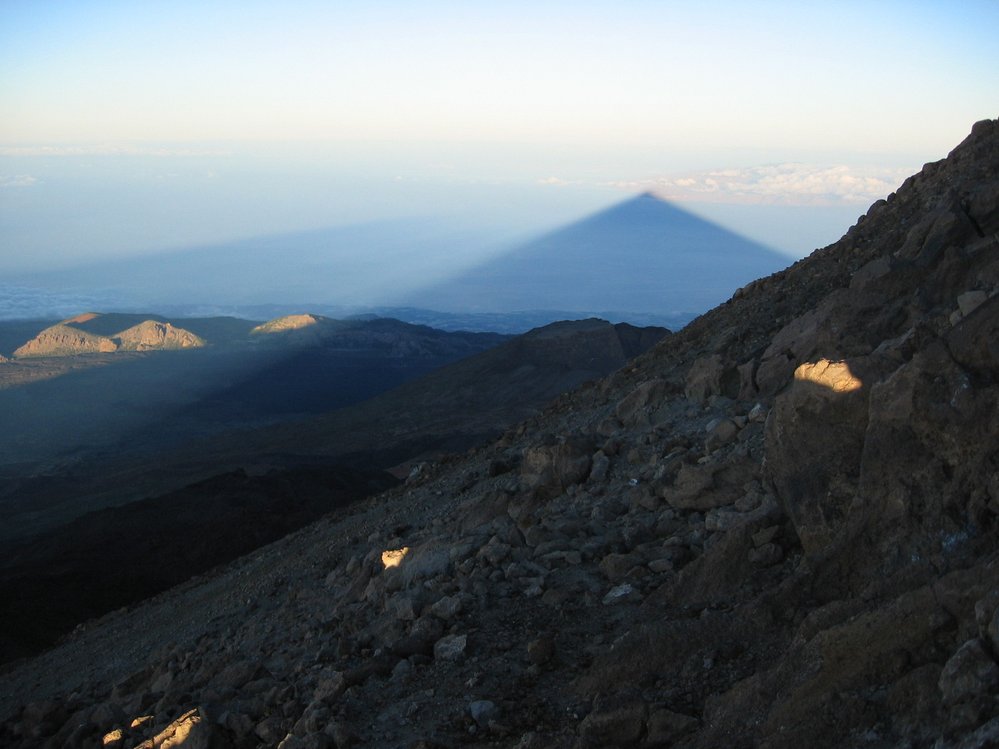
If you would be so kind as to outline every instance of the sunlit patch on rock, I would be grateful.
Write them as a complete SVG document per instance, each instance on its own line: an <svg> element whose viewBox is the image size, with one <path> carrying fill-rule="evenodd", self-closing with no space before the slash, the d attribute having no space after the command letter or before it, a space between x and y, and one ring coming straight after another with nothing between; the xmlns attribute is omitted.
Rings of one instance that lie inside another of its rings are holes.
<svg viewBox="0 0 999 749"><path fill-rule="evenodd" d="M825 359L821 359L814 363L806 363L799 366L795 371L794 376L795 380L811 382L826 387L835 392L842 393L857 391L863 387L863 382L852 373L847 363L843 361L832 361Z"/></svg>
<svg viewBox="0 0 999 749"><path fill-rule="evenodd" d="M386 569L399 566L404 558L409 553L409 546L394 550L386 550L382 552L381 559L383 566Z"/></svg>

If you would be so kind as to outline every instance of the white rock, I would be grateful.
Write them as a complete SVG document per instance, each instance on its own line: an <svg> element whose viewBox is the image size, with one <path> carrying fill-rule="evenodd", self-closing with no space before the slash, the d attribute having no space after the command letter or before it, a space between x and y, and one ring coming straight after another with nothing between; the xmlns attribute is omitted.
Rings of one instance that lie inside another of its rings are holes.
<svg viewBox="0 0 999 749"><path fill-rule="evenodd" d="M613 588L603 597L602 602L605 605L611 605L638 600L641 596L630 583L623 583Z"/></svg>

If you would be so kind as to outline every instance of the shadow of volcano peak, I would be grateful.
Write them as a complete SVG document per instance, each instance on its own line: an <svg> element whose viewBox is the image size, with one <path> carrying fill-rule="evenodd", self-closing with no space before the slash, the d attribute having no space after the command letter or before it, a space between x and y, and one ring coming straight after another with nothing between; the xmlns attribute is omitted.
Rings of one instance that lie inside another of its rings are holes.
<svg viewBox="0 0 999 749"><path fill-rule="evenodd" d="M776 251L704 219L650 193L643 193L554 231L406 298L403 303L443 310L513 312L525 310L552 309L589 314L605 309L664 315L685 312L699 314L725 301L742 285L785 268L791 260Z"/></svg>

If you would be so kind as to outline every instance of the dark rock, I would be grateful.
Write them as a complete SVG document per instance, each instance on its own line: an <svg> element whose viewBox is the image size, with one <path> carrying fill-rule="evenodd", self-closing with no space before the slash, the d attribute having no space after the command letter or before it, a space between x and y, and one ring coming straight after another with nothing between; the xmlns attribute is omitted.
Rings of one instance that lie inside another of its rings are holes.
<svg viewBox="0 0 999 749"><path fill-rule="evenodd" d="M949 705L966 700L982 697L999 687L999 667L979 639L972 639L964 643L946 663L939 677L939 687L944 703Z"/></svg>
<svg viewBox="0 0 999 749"><path fill-rule="evenodd" d="M690 716L664 709L660 709L650 713L648 720L647 735L641 746L654 747L672 747L676 741L692 731L697 727L698 723L697 719Z"/></svg>
<svg viewBox="0 0 999 749"><path fill-rule="evenodd" d="M434 646L444 632L444 627L440 619L435 616L425 615L415 621L410 628L409 632L393 642L391 646L392 652L401 657L408 657L414 655L430 655L434 650Z"/></svg>
<svg viewBox="0 0 999 749"><path fill-rule="evenodd" d="M588 441L580 439L571 439L559 444L529 448L525 453L521 467L521 477L526 486L544 497L553 497L562 493L570 486L583 482L589 474L591 463L592 446Z"/></svg>
<svg viewBox="0 0 999 749"><path fill-rule="evenodd" d="M720 395L731 397L737 397L739 388L739 374L737 368L725 364L721 354L713 354L696 359L692 364L686 378L684 390L687 398L702 403L706 402L711 396Z"/></svg>
<svg viewBox="0 0 999 749"><path fill-rule="evenodd" d="M768 473L806 553L814 555L823 551L842 529L855 497L867 425L869 385L860 377L861 369L851 362L832 362L822 359L816 365L806 364L797 369L792 387L778 398L766 424L766 457Z"/></svg>
<svg viewBox="0 0 999 749"><path fill-rule="evenodd" d="M669 390L668 384L663 380L657 379L640 384L635 390L618 403L615 409L615 416L621 424L632 427L642 424L649 424L651 420L651 415L664 399Z"/></svg>
<svg viewBox="0 0 999 749"><path fill-rule="evenodd" d="M582 722L578 728L582 746L587 747L626 747L635 745L641 738L645 729L646 708L643 704L610 710L591 713Z"/></svg>
<svg viewBox="0 0 999 749"><path fill-rule="evenodd" d="M539 665L543 665L549 662L554 655L555 649L554 639L547 637L539 637L528 643L527 648L528 658L532 664Z"/></svg>
<svg viewBox="0 0 999 749"><path fill-rule="evenodd" d="M484 728L488 726L490 722L498 719L500 715L500 709L494 702L487 700L478 700L472 702L469 706L469 713L477 725Z"/></svg>

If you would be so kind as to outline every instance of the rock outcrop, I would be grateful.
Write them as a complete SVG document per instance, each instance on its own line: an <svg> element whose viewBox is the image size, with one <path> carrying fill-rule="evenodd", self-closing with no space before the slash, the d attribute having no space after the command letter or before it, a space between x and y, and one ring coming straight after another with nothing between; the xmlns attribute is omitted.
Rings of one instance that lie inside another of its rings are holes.
<svg viewBox="0 0 999 749"><path fill-rule="evenodd" d="M985 121L946 160L929 165L872 209L839 241L773 276L757 281L608 378L571 391L488 447L428 466L403 486L327 519L204 578L82 629L60 647L0 676L0 738L8 745L139 745L185 731L214 746L277 746L744 747L989 747L999 741L999 368L999 121Z"/></svg>
<svg viewBox="0 0 999 749"><path fill-rule="evenodd" d="M318 324L322 318L309 314L293 314L274 319L256 326L251 330L251 334L255 335L279 333L288 331L297 330Z"/></svg>
<svg viewBox="0 0 999 749"><path fill-rule="evenodd" d="M65 356L95 353L111 353L119 350L119 345L113 338L97 335L60 323L44 330L34 338L18 348L13 353L15 358L50 356Z"/></svg>
<svg viewBox="0 0 999 749"><path fill-rule="evenodd" d="M148 320L113 335L99 335L76 327L76 323L85 323L98 317L91 312L47 328L13 352L15 358L72 356L81 354L112 353L123 351L140 351L205 347L206 342L195 334L166 322Z"/></svg>
<svg viewBox="0 0 999 749"><path fill-rule="evenodd" d="M197 348L205 346L206 342L198 336L184 329L175 327L171 323L148 320L119 333L115 337L121 350L130 351L136 351Z"/></svg>

